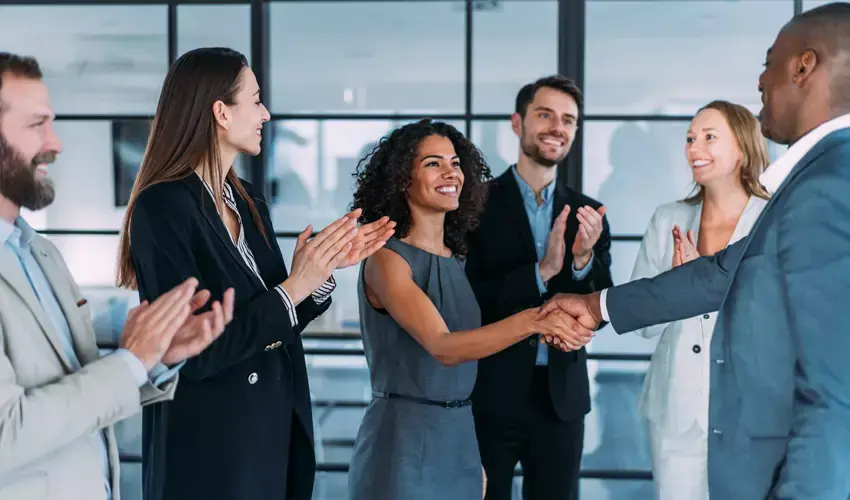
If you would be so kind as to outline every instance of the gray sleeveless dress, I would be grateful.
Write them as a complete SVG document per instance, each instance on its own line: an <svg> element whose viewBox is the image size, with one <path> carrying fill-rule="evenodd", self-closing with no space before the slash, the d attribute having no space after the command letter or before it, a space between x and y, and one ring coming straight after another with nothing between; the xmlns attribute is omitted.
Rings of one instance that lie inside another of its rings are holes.
<svg viewBox="0 0 850 500"><path fill-rule="evenodd" d="M470 500L482 498L482 471L471 406L448 408L400 399L373 398L365 413L356 439L348 479L351 500ZM435 359L387 314L372 307L365 296L362 264L358 292L362 336L373 391L392 393L438 401L466 400L470 397L477 373L477 361L446 367ZM438 309L451 332L481 327L480 311L460 260L432 254L393 238L385 246L403 257L411 267L414 281L429 297Z"/></svg>

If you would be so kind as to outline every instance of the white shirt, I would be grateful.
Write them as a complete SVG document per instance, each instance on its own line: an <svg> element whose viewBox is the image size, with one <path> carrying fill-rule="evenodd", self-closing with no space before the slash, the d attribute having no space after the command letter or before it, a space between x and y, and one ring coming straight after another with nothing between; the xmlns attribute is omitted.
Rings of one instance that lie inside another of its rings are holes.
<svg viewBox="0 0 850 500"><path fill-rule="evenodd" d="M828 121L820 125L795 142L781 157L771 164L759 178L761 183L771 195L776 192L796 165L814 146L831 133L841 129L850 128L850 114L845 114ZM607 288L600 293L600 308L603 321L610 322L607 307ZM615 325L611 324L612 328L616 331Z"/></svg>

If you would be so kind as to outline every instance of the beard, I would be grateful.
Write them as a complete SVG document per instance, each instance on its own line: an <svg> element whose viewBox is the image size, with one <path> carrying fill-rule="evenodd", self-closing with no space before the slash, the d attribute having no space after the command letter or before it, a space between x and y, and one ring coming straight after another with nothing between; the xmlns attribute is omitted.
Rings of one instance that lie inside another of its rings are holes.
<svg viewBox="0 0 850 500"><path fill-rule="evenodd" d="M523 124L522 135L520 145L522 153L533 161L539 165L546 167L553 167L559 164L566 156L568 152L565 152L557 158L550 158L545 156L541 151L539 146L535 144L533 138L525 131L525 127Z"/></svg>
<svg viewBox="0 0 850 500"><path fill-rule="evenodd" d="M37 154L31 161L27 161L0 135L0 194L16 205L34 211L47 207L54 201L55 191L52 181L46 178L36 179L36 169L39 164L50 164L54 162L56 157L56 152L45 152Z"/></svg>

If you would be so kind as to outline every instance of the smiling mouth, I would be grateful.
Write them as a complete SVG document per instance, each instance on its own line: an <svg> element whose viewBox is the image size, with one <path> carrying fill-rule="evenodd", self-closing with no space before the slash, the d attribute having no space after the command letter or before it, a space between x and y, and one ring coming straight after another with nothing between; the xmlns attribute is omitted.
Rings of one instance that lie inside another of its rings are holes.
<svg viewBox="0 0 850 500"><path fill-rule="evenodd" d="M443 195L454 197L456 197L458 193L458 185L453 185L451 186L441 186L435 189L437 192Z"/></svg>
<svg viewBox="0 0 850 500"><path fill-rule="evenodd" d="M696 160L692 163L691 167L695 169L702 168L708 166L713 162L709 160Z"/></svg>
<svg viewBox="0 0 850 500"><path fill-rule="evenodd" d="M547 146L556 147L560 148L564 146L564 141L559 139L549 137L541 140L541 143Z"/></svg>

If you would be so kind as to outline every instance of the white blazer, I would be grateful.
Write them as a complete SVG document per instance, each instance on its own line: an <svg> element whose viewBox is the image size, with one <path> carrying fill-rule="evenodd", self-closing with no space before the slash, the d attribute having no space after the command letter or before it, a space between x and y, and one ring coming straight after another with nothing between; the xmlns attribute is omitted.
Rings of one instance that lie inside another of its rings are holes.
<svg viewBox="0 0 850 500"><path fill-rule="evenodd" d="M661 335L653 355L639 402L639 411L664 432L676 434L687 431L696 421L702 430L708 429L709 349L717 312L670 323L648 327L634 332L647 339ZM681 202L672 202L657 208L645 233L630 280L653 277L672 268L672 260L674 252L672 229L675 224L685 233L690 229L698 239L702 203L691 205ZM752 195L739 219L729 243L733 243L747 235L768 201ZM682 293L697 293L691 290L682 290Z"/></svg>

